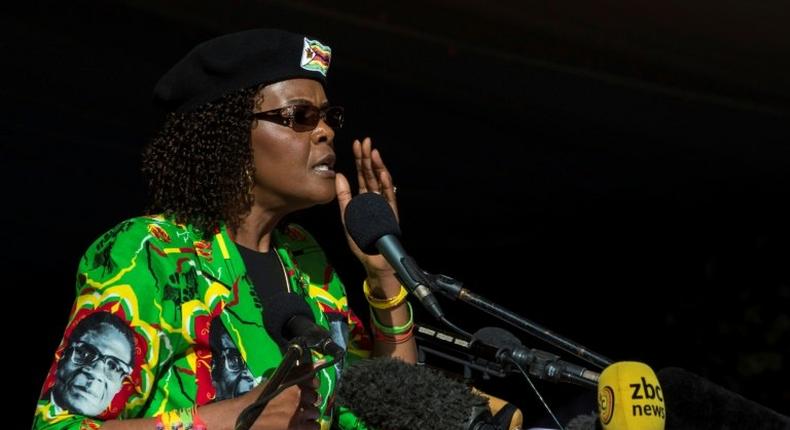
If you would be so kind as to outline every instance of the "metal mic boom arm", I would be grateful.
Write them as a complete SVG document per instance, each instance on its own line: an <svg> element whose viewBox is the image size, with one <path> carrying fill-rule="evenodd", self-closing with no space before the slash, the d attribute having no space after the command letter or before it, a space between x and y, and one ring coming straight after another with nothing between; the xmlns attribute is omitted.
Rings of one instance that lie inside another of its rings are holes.
<svg viewBox="0 0 790 430"><path fill-rule="evenodd" d="M436 275L424 272L425 277L428 281L430 288L443 294L453 300L461 300L528 333L589 363L601 369L613 363L611 359L594 352L579 344L550 331L543 327L485 298L474 293L463 287L463 283L445 275Z"/></svg>

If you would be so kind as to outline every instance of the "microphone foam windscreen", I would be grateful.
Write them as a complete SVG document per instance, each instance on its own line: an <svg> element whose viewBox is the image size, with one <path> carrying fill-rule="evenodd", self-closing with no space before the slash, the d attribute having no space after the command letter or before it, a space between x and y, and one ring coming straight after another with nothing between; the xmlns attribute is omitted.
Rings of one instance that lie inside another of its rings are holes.
<svg viewBox="0 0 790 430"><path fill-rule="evenodd" d="M310 308L303 298L295 294L282 292L268 297L264 300L263 307L263 319L266 330L276 343L282 347L286 345L290 339L286 339L286 334L284 329L288 321L295 315L302 315L314 321L314 316Z"/></svg>
<svg viewBox="0 0 790 430"><path fill-rule="evenodd" d="M487 399L472 393L470 388L462 383L451 379L434 370L419 366L407 364L400 360L390 358L361 359L344 369L337 393L337 404L347 407L370 427L391 430L412 430L416 429L455 430L462 429L479 408L487 408Z"/></svg>
<svg viewBox="0 0 790 430"><path fill-rule="evenodd" d="M593 413L579 415L573 418L566 424L565 429L568 430L597 430L601 429L600 421L597 414L593 412Z"/></svg>
<svg viewBox="0 0 790 430"><path fill-rule="evenodd" d="M347 230L358 247L369 256L378 254L375 244L382 236L389 235L400 236L401 232L395 215L384 197L375 193L370 192L360 194L351 199L346 209L344 218Z"/></svg>
<svg viewBox="0 0 790 430"><path fill-rule="evenodd" d="M666 368L658 371L658 377L664 390L667 410L667 430L680 429L693 429L697 430L714 429L741 429L786 430L790 429L790 419L766 407L747 399L704 378L680 368Z"/></svg>

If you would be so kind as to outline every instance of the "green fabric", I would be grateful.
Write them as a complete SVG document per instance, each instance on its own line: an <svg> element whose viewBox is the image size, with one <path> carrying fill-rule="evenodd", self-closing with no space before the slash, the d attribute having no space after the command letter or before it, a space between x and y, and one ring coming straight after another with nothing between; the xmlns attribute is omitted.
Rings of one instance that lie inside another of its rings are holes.
<svg viewBox="0 0 790 430"><path fill-rule="evenodd" d="M158 216L134 218L123 222L106 233L93 243L80 261L77 279L76 298L63 339L57 350L36 409L33 430L98 428L104 420L155 416L163 412L212 402L217 394L211 378L212 354L208 341L212 321L221 321L256 383L265 381L282 359L279 348L263 328L264 309L246 275L245 267L236 247L224 227L208 241L201 240L199 232ZM343 330L348 346L346 363L367 355L372 345L360 321L349 309L344 288L336 273L327 263L323 251L306 231L296 225L290 225L274 233L273 245L283 261L293 292L305 297L320 326ZM114 327L108 322L92 322L90 327L100 327L120 340L92 351L90 334L78 325L89 316L102 312L123 321L129 329ZM321 428L328 428L331 422L337 375L334 366L320 372ZM123 373L127 363L131 371L119 377L120 388L100 390L94 381L77 371L70 373L69 367L102 367L108 375ZM88 386L92 391L91 403L105 408L93 413L80 413ZM339 427L365 429L363 425L344 411ZM126 353L122 334L128 331L134 340L134 350ZM70 411L63 398L75 399Z"/></svg>
<svg viewBox="0 0 790 430"><path fill-rule="evenodd" d="M338 406L335 411L336 417L336 423L340 429L369 430L367 429L373 430L366 426L364 422L358 417L349 409L343 406Z"/></svg>

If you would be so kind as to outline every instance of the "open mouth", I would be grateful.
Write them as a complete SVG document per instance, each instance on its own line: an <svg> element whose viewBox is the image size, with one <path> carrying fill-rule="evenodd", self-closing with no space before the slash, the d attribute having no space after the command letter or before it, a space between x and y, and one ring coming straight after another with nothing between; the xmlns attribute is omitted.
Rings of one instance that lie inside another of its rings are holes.
<svg viewBox="0 0 790 430"><path fill-rule="evenodd" d="M334 154L328 154L320 159L312 168L314 172L324 175L332 175L335 173L334 170L335 158Z"/></svg>

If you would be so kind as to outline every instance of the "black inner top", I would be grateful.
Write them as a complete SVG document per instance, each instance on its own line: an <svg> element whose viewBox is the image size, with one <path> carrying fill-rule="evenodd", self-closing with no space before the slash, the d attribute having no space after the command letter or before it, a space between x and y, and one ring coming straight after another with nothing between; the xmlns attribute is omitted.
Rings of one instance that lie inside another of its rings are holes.
<svg viewBox="0 0 790 430"><path fill-rule="evenodd" d="M247 273L260 299L264 301L271 296L278 293L286 292L288 288L283 267L276 252L273 248L266 252L261 252L247 248L241 245L236 244L247 270Z"/></svg>

